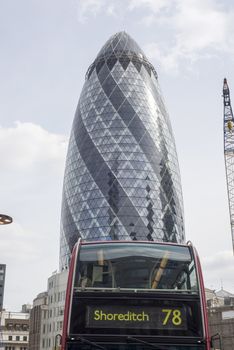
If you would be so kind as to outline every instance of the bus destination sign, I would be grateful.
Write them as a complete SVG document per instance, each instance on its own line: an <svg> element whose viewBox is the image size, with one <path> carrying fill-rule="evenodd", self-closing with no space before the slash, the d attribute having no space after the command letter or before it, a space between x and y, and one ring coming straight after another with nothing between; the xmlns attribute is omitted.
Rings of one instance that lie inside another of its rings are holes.
<svg viewBox="0 0 234 350"><path fill-rule="evenodd" d="M158 307L148 306L144 307L134 306L128 307L115 305L109 306L102 305L97 306L89 305L86 310L86 327L91 328L126 328L137 329L141 328L146 329L155 329L186 330L188 329L187 324L186 307Z"/></svg>

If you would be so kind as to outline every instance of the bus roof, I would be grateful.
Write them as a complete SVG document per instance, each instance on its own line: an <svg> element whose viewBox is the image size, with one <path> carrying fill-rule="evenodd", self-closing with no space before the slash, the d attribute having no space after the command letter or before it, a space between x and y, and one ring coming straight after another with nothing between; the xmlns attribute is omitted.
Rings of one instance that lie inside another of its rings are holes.
<svg viewBox="0 0 234 350"><path fill-rule="evenodd" d="M138 241L132 240L120 240L96 241L84 241L80 240L80 244L83 245L102 244L108 244L117 243L121 244L125 243L138 244L149 244L164 245L168 245L185 247L192 246L192 244L190 241L186 243L181 244L181 243L170 242L148 241L144 241L136 240Z"/></svg>

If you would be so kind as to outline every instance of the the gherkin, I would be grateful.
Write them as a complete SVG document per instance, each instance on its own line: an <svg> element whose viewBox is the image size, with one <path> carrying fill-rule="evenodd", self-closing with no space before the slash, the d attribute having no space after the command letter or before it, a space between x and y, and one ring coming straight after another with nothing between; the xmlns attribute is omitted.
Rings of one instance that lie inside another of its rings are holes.
<svg viewBox="0 0 234 350"><path fill-rule="evenodd" d="M114 35L108 40L87 72L86 79L79 101L72 128L67 156L64 180L61 226L60 259L61 269L67 265L72 249L79 236L86 240L151 240L177 242L184 242L183 205L179 170L175 144L168 115L163 102L158 83L157 73L135 41L125 31Z"/></svg>

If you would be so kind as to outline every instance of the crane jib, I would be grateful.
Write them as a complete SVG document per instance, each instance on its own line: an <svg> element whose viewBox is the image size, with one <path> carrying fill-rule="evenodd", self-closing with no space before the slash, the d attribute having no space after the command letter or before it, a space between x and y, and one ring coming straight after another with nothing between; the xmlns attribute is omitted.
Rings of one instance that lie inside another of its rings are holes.
<svg viewBox="0 0 234 350"><path fill-rule="evenodd" d="M234 191L234 147L233 149L234 141L234 121L231 103L230 97L230 93L227 81L225 77L223 85L223 92L224 114L224 151L225 165L227 185L229 208L230 219L231 231L232 238L233 252L234 254L234 227L233 223L234 211L234 198L232 194Z"/></svg>

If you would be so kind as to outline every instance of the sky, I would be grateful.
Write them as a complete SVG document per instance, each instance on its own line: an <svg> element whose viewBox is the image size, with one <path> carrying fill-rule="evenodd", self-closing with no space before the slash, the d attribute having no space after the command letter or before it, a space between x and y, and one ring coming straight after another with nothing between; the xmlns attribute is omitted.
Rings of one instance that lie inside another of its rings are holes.
<svg viewBox="0 0 234 350"><path fill-rule="evenodd" d="M223 151L223 113L222 90L223 78L227 77L231 93L234 97L234 2L222 0L46 0L1 0L0 5L0 155L1 162L0 181L0 212L12 215L14 224L0 227L0 262L7 265L4 306L8 311L19 311L23 303L31 303L36 296L47 288L47 278L58 268L59 256L60 218L63 179L66 153L72 122L87 69L110 36L123 29L135 39L157 71L161 88L173 127L180 167L184 202L186 238L196 246L201 259L206 287L217 290L223 288L234 293L234 269Z"/></svg>

